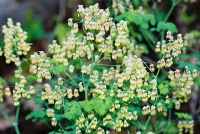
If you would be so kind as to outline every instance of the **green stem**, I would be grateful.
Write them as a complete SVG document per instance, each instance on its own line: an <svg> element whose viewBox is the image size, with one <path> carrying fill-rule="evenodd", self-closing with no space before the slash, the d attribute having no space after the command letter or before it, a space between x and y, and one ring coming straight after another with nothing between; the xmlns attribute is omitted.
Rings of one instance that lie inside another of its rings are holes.
<svg viewBox="0 0 200 134"><path fill-rule="evenodd" d="M171 110L169 110L169 112L168 123L166 128L164 132L164 134L166 133L170 125L171 115Z"/></svg>
<svg viewBox="0 0 200 134"><path fill-rule="evenodd" d="M174 4L176 3L173 3L165 18L164 21L165 23L169 18L176 5Z"/></svg>
<svg viewBox="0 0 200 134"><path fill-rule="evenodd" d="M17 108L16 113L15 122L18 122L19 115L20 109L20 104Z"/></svg>
<svg viewBox="0 0 200 134"><path fill-rule="evenodd" d="M12 123L14 127L17 134L20 134L18 126L18 122L20 109L20 104L17 108L16 113L15 120L16 121Z"/></svg>
<svg viewBox="0 0 200 134"><path fill-rule="evenodd" d="M153 44L152 44L147 36L143 30L141 28L141 32L143 36L153 51L155 50L153 49L155 49Z"/></svg>
<svg viewBox="0 0 200 134"><path fill-rule="evenodd" d="M77 84L75 80L74 82L74 80L67 72L66 74L72 81L77 87L79 85Z"/></svg>
<svg viewBox="0 0 200 134"><path fill-rule="evenodd" d="M88 88L85 88L85 100L88 100Z"/></svg>
<svg viewBox="0 0 200 134"><path fill-rule="evenodd" d="M15 129L16 134L20 134L18 126L18 123L14 122L16 123L13 123L13 126Z"/></svg>
<svg viewBox="0 0 200 134"><path fill-rule="evenodd" d="M159 69L156 75L156 79L157 78L160 71L160 69Z"/></svg>
<svg viewBox="0 0 200 134"><path fill-rule="evenodd" d="M123 66L121 65L113 65L101 64L96 64L94 65L101 66L112 66L110 67L115 66Z"/></svg>
<svg viewBox="0 0 200 134"><path fill-rule="evenodd" d="M19 110L20 112L20 104L17 108L16 113L15 122L13 122L4 110L3 108L0 108L0 111L8 122L14 127L16 134L20 134L20 132L18 126Z"/></svg>
<svg viewBox="0 0 200 134"><path fill-rule="evenodd" d="M176 5L180 3L182 1L180 0L179 1L175 2L177 1L173 1L172 4L172 5L166 16L164 20L165 23L169 18Z"/></svg>
<svg viewBox="0 0 200 134"><path fill-rule="evenodd" d="M88 100L87 92L85 88L86 87L84 78L84 74L82 72L82 78L83 84L85 91L84 89L85 95L85 100ZM82 62L82 58L80 61L81 66L82 68L83 63Z"/></svg>
<svg viewBox="0 0 200 134"><path fill-rule="evenodd" d="M0 110L0 111L6 120L11 124L12 124L12 121L7 114L1 107Z"/></svg>
<svg viewBox="0 0 200 134"><path fill-rule="evenodd" d="M52 127L46 122L43 123L50 129L52 129Z"/></svg>
<svg viewBox="0 0 200 134"><path fill-rule="evenodd" d="M147 126L151 118L151 115L149 115L144 127L144 131L146 131Z"/></svg>

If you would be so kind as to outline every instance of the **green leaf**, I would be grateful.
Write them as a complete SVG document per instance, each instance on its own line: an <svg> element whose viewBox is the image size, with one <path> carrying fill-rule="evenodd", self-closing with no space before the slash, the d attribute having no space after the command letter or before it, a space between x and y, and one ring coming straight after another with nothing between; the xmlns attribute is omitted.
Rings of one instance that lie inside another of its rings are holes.
<svg viewBox="0 0 200 134"><path fill-rule="evenodd" d="M0 78L0 83L4 84L2 85L6 87L7 87L7 83L1 76Z"/></svg>
<svg viewBox="0 0 200 134"><path fill-rule="evenodd" d="M158 31L164 30L171 31L172 35L173 33L177 33L178 31L176 27L173 23L169 22L165 23L163 22L159 22L157 26Z"/></svg>
<svg viewBox="0 0 200 134"><path fill-rule="evenodd" d="M169 89L168 89L167 85L159 84L158 88L160 92L160 93L165 95L169 93Z"/></svg>
<svg viewBox="0 0 200 134"><path fill-rule="evenodd" d="M36 110L32 112L25 117L26 120L33 119L32 121L34 122L38 120L39 119L43 119L44 118L46 114L45 115L44 109L39 109L37 110Z"/></svg>
<svg viewBox="0 0 200 134"><path fill-rule="evenodd" d="M45 102L40 98L34 98L35 105L36 104L43 104Z"/></svg>
<svg viewBox="0 0 200 134"><path fill-rule="evenodd" d="M142 23L141 26L141 28L146 29L150 28L148 27L150 26L146 23Z"/></svg>
<svg viewBox="0 0 200 134"><path fill-rule="evenodd" d="M140 107L132 105L129 105L129 108L131 112L137 111L138 116L142 116L142 109Z"/></svg>
<svg viewBox="0 0 200 134"><path fill-rule="evenodd" d="M179 117L177 118L182 118L186 120L191 120L192 118L190 114L186 113L176 112L175 114Z"/></svg>
<svg viewBox="0 0 200 134"><path fill-rule="evenodd" d="M200 59L200 52L199 54L198 52L194 54L194 56L196 59Z"/></svg>
<svg viewBox="0 0 200 134"><path fill-rule="evenodd" d="M200 77L196 77L198 78L195 78L195 84L196 82L199 87L200 85Z"/></svg>
<svg viewBox="0 0 200 134"><path fill-rule="evenodd" d="M134 6L138 6L140 2L139 0L133 0L133 2Z"/></svg>
<svg viewBox="0 0 200 134"><path fill-rule="evenodd" d="M150 24L154 26L156 23L155 18L153 14L149 14L150 18Z"/></svg>
<svg viewBox="0 0 200 134"><path fill-rule="evenodd" d="M80 103L75 101L74 102L68 103L66 105L65 114L64 114L67 119L72 120L76 120L82 113L81 106L80 108Z"/></svg>
<svg viewBox="0 0 200 134"><path fill-rule="evenodd" d="M129 20L127 21L130 21L134 23L137 25L142 24L143 21L142 16L142 15L137 12L129 12L129 16L125 17Z"/></svg>
<svg viewBox="0 0 200 134"><path fill-rule="evenodd" d="M75 120L76 117L75 114L74 114L70 112L65 112L65 117L70 120Z"/></svg>
<svg viewBox="0 0 200 134"><path fill-rule="evenodd" d="M159 84L158 87L159 89L164 87L163 84Z"/></svg>
<svg viewBox="0 0 200 134"><path fill-rule="evenodd" d="M31 75L27 77L26 80L31 83L34 82L38 81L37 80L37 76L35 75Z"/></svg>
<svg viewBox="0 0 200 134"><path fill-rule="evenodd" d="M193 22L194 22L195 18L196 20L196 15L195 14L187 15L187 13L185 12L181 14L181 17L185 23L189 24Z"/></svg>
<svg viewBox="0 0 200 134"><path fill-rule="evenodd" d="M51 71L53 74L60 75L60 73L65 72L66 72L67 67L62 64L56 64L54 65L55 60L54 62L54 60L50 60L50 64L51 63L53 67L52 66Z"/></svg>
<svg viewBox="0 0 200 134"><path fill-rule="evenodd" d="M90 113L93 109L92 101L82 101L80 104L82 108L83 109L85 109L83 110L89 113Z"/></svg>
<svg viewBox="0 0 200 134"><path fill-rule="evenodd" d="M179 61L177 62L179 67L181 68L185 68L185 66L188 66L189 70L192 71L195 69L198 70L198 66L197 66L193 64L182 61Z"/></svg>
<svg viewBox="0 0 200 134"><path fill-rule="evenodd" d="M105 105L108 110L112 107L113 102L112 98L108 97L106 97L105 100Z"/></svg>
<svg viewBox="0 0 200 134"><path fill-rule="evenodd" d="M105 53L104 55L104 59L107 60L111 61L111 55L109 53Z"/></svg>
<svg viewBox="0 0 200 134"><path fill-rule="evenodd" d="M57 25L55 29L55 34L57 37L59 43L63 42L62 41L62 38L63 40L66 36L67 30L68 32L69 27L65 24L60 23L60 24Z"/></svg>
<svg viewBox="0 0 200 134"><path fill-rule="evenodd" d="M127 15L128 13L126 11L126 13L118 15L119 16L115 17L115 20L119 22L119 21L124 19Z"/></svg>
<svg viewBox="0 0 200 134"><path fill-rule="evenodd" d="M34 39L38 40L42 38L43 36L44 38L45 33L43 28L42 21L39 19L35 17L34 18L33 12L32 10L28 10L26 13L25 22L24 29L28 34L27 42L30 42L32 40L36 40Z"/></svg>

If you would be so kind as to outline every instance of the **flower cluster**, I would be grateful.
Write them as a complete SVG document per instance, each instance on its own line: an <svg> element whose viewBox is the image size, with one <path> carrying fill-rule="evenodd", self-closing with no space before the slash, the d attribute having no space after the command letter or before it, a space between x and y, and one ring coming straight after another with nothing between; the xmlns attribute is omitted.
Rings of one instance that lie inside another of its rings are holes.
<svg viewBox="0 0 200 134"><path fill-rule="evenodd" d="M25 41L27 38L27 33L22 30L21 25L20 23L16 23L16 25L13 25L13 22L11 18L8 18L7 25L9 26L4 25L3 27L2 25L2 31L4 34L4 38L5 46L3 50L5 58L6 58L6 62L8 65L11 61L15 63L16 66L19 66L20 64L20 60L19 56L22 55L27 55L27 52L30 51L31 45L30 43L26 43ZM2 55L2 49L0 49L1 50L0 55Z"/></svg>
<svg viewBox="0 0 200 134"><path fill-rule="evenodd" d="M46 54L42 51L40 51L39 54L36 52L32 55L31 56L30 58L31 64L29 71L33 74L36 74L37 76L37 82L42 82L43 77L44 78L48 80L51 79L50 67L51 67L50 63L46 56Z"/></svg>
<svg viewBox="0 0 200 134"><path fill-rule="evenodd" d="M183 43L182 34L178 34L176 39L175 40L173 36L172 36L170 31L168 31L166 37L168 40L168 41L167 43L164 39L162 42L161 44L161 42L157 42L157 44L155 50L157 52L161 52L162 56L163 55L162 59L157 62L157 68L167 67L171 67L173 63L173 58L174 58L178 59L178 55L181 54L181 48L183 47Z"/></svg>
<svg viewBox="0 0 200 134"><path fill-rule="evenodd" d="M68 38L61 43L61 45L56 44L58 43L53 43L53 44L49 46L49 52L54 55L54 58L58 57L60 60L60 62L64 62L64 64L67 64L69 59L75 59L85 57L88 59L92 58L93 52L96 48L100 53L111 54L113 59L119 58L123 56L123 54L130 53L132 53L134 48L134 43L128 39L129 35L129 32L127 27L127 23L124 21L120 21L120 22L116 24L112 21L114 19L108 16L110 15L109 10L109 9L104 10L100 9L99 10L98 4L96 4L92 6L89 6L89 8L85 8L84 9L82 5L79 5L78 12L80 19L81 17L82 27L85 33L85 36L80 36L78 26L79 28L78 23L75 23L71 17L68 21L68 25L72 28L70 32L69 33ZM99 56L100 57L101 56L97 55L95 57Z"/></svg>
<svg viewBox="0 0 200 134"><path fill-rule="evenodd" d="M14 104L14 106L18 106L20 104L20 100L22 97L28 99L32 98L31 97L31 94L32 96L35 92L35 90L33 86L31 86L28 88L26 87L27 81L25 77L26 76L22 76L22 74L19 78L19 82L16 82L15 85L13 92ZM10 96L11 94L11 90L8 86L6 89L5 87L5 95Z"/></svg>
<svg viewBox="0 0 200 134"><path fill-rule="evenodd" d="M76 120L76 134L82 134L81 129L82 129L86 127L86 133L90 133L94 131L98 132L96 133L99 134L109 134L111 133L107 130L106 132L103 128L99 127L98 126L98 121L96 117L95 118L94 113L90 113L87 118L87 120L83 114ZM105 119L109 119L111 122L111 118L108 114Z"/></svg>
<svg viewBox="0 0 200 134"><path fill-rule="evenodd" d="M178 123L179 133L178 134L188 133L189 131L189 134L193 134L194 132L193 125L194 127L194 121L192 120L186 121L188 120L182 120L184 121L179 121Z"/></svg>
<svg viewBox="0 0 200 134"><path fill-rule="evenodd" d="M180 107L180 103L185 102L187 102L189 100L192 90L193 80L196 76L197 78L197 70L193 70L191 73L186 65L186 67L184 72L181 76L180 70L176 69L178 70L173 71L169 71L168 78L172 81L170 81L172 88L172 93L174 98L178 100L178 101L175 102L175 106L177 107L178 110Z"/></svg>
<svg viewBox="0 0 200 134"><path fill-rule="evenodd" d="M118 15L118 13L122 14L125 13L126 10L133 11L133 5L131 1L129 0L124 0L126 1L120 0L112 0L112 7L114 10L115 15Z"/></svg>

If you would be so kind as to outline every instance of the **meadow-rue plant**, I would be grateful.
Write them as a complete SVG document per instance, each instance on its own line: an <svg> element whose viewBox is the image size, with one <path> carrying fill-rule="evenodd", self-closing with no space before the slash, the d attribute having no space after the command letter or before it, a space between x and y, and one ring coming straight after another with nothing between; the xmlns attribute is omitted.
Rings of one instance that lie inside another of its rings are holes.
<svg viewBox="0 0 200 134"><path fill-rule="evenodd" d="M180 110L181 104L188 101L190 97L194 78L197 77L197 70L190 71L187 66L183 69L176 69L173 65L179 60L179 56L182 52L183 48L187 42L189 35L182 37L182 34L173 35L169 30L166 34L166 38L160 41L155 44L155 51L160 57L156 64L146 62L139 56L142 54L135 45L135 41L130 38L128 26L128 22L121 20L117 24L111 16L109 9L99 9L99 5L95 4L85 8L81 5L78 6L78 14L79 20L75 20L71 18L68 19L68 26L72 29L67 33L67 37L63 41L59 43L54 39L48 47L48 52L39 51L32 54L24 61L21 55L27 55L31 48L31 44L24 42L28 35L22 29L19 23L13 24L12 19L8 19L7 26L3 26L4 39L5 45L0 54L4 54L7 63L14 62L17 67L15 74L16 81L14 87L5 87L5 95L9 96L13 95L13 104L18 108L15 122L11 121L2 108L0 109L3 114L15 128L17 133L20 133L17 126L20 104L22 99L37 99L36 103L44 105L40 115L36 115L39 110L28 115L27 119L35 118L41 121L44 117L51 124L55 131L66 132L70 131L77 134L88 133L109 134L111 129L120 132L124 129L134 125L136 134L146 133L153 134L147 127L151 118L159 114L161 116L167 116L168 112L173 108ZM179 134L186 128L186 132L193 133L193 120L178 121ZM125 9L119 0L113 0L112 8L115 8L115 16L119 13L124 13ZM29 62L29 76L23 72L22 62ZM130 10L134 10L129 0L124 1ZM167 76L164 81L159 80L158 76L161 74ZM3 93L0 89L0 102L3 102ZM141 6L138 11L140 14L144 14ZM42 85L38 87L35 83ZM168 71L167 75L164 71Z"/></svg>

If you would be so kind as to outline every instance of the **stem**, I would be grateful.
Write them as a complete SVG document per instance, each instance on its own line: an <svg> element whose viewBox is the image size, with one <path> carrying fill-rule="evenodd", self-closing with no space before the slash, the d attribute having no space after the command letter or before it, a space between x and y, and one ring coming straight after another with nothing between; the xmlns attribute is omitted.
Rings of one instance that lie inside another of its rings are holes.
<svg viewBox="0 0 200 134"><path fill-rule="evenodd" d="M15 129L16 134L20 134L18 126L18 123L13 123L13 126Z"/></svg>
<svg viewBox="0 0 200 134"><path fill-rule="evenodd" d="M20 109L20 104L17 108L16 113L15 122L18 122L19 115Z"/></svg>
<svg viewBox="0 0 200 134"><path fill-rule="evenodd" d="M102 66L112 66L110 67L115 66L123 66L121 65L113 65L101 64L97 64L95 65Z"/></svg>
<svg viewBox="0 0 200 134"><path fill-rule="evenodd" d="M159 69L156 75L156 79L160 71L160 69Z"/></svg>
<svg viewBox="0 0 200 134"><path fill-rule="evenodd" d="M164 132L164 134L166 133L170 125L171 115L171 110L169 110L169 112L168 123L166 128Z"/></svg>
<svg viewBox="0 0 200 134"><path fill-rule="evenodd" d="M165 23L169 18L176 5L182 1L180 0L176 2L174 1L173 0L172 5L166 16L164 20Z"/></svg>
<svg viewBox="0 0 200 134"><path fill-rule="evenodd" d="M77 87L78 83L77 85L76 81L74 81L74 79L67 73L66 74L72 81Z"/></svg>
<svg viewBox="0 0 200 134"><path fill-rule="evenodd" d="M167 21L170 16L176 5L174 2L173 3L165 18L164 21L165 23Z"/></svg>
<svg viewBox="0 0 200 134"><path fill-rule="evenodd" d="M61 129L64 130L64 128L62 126L60 121L58 124Z"/></svg>
<svg viewBox="0 0 200 134"><path fill-rule="evenodd" d="M82 79L84 87L85 88L86 87L84 78L84 74L82 72ZM88 98L86 89L85 91L84 89L85 93L85 100L89 99ZM81 66L82 68L83 63L82 62L82 58L80 61Z"/></svg>
<svg viewBox="0 0 200 134"><path fill-rule="evenodd" d="M18 122L20 109L20 104L17 108L16 113L15 120L16 121L12 123L13 127L14 127L17 134L20 134L18 126Z"/></svg>
<svg viewBox="0 0 200 134"><path fill-rule="evenodd" d="M147 36L143 30L141 30L141 32L143 36L153 51L155 50L153 49L155 49L153 44L152 44Z"/></svg>
<svg viewBox="0 0 200 134"><path fill-rule="evenodd" d="M151 115L149 115L144 127L144 131L145 131L149 122L151 118Z"/></svg>
<svg viewBox="0 0 200 134"><path fill-rule="evenodd" d="M20 112L20 104L17 108L16 113L15 122L13 122L4 110L3 108L0 108L0 111L8 122L14 127L16 134L20 134L20 132L18 126L19 110Z"/></svg>
<svg viewBox="0 0 200 134"><path fill-rule="evenodd" d="M92 64L91 70L89 76L90 77L93 71L95 64L94 59L94 55L92 50L90 46L89 44L89 46L91 53L91 59L92 63L91 66ZM84 89L85 89L85 100L88 100L88 89L90 82L89 78L86 86Z"/></svg>
<svg viewBox="0 0 200 134"><path fill-rule="evenodd" d="M85 100L88 100L88 88L85 88Z"/></svg>
<svg viewBox="0 0 200 134"><path fill-rule="evenodd" d="M12 124L12 121L7 114L1 107L0 110L0 111L7 121L11 124Z"/></svg>
<svg viewBox="0 0 200 134"><path fill-rule="evenodd" d="M43 123L50 129L52 129L52 127L47 124L49 123L45 122Z"/></svg>

